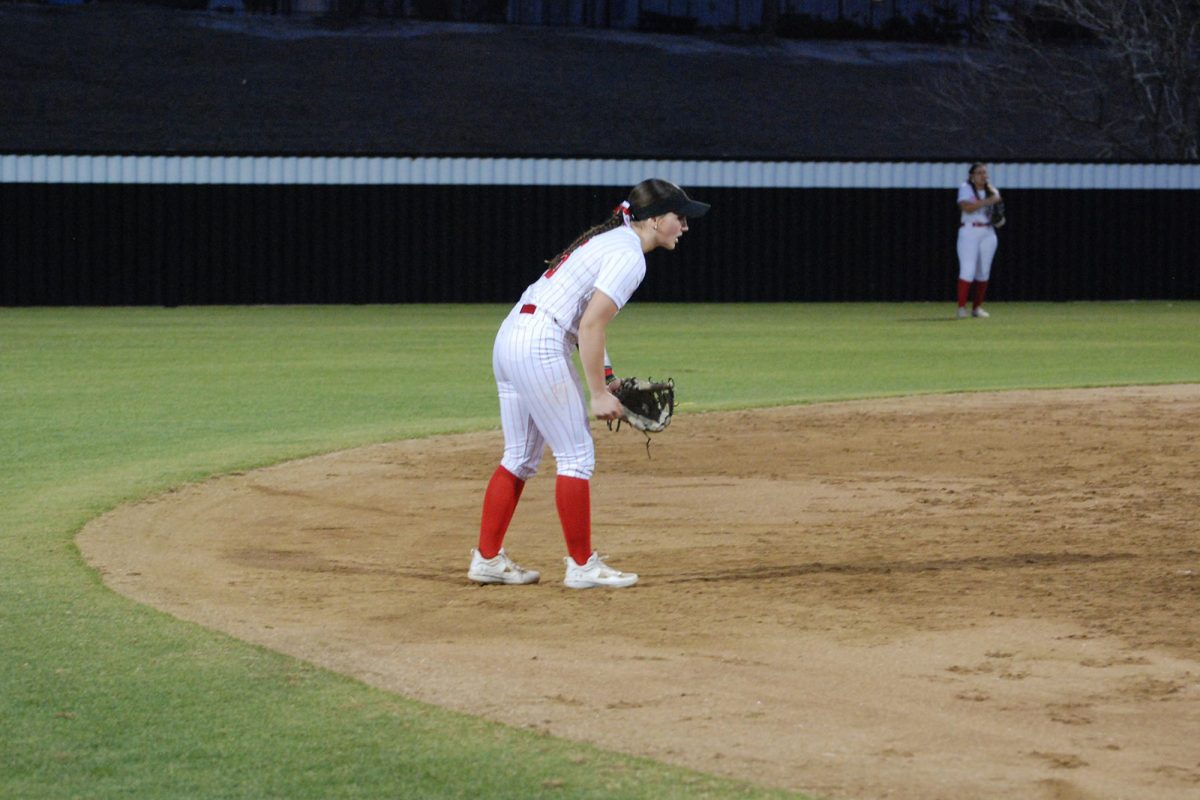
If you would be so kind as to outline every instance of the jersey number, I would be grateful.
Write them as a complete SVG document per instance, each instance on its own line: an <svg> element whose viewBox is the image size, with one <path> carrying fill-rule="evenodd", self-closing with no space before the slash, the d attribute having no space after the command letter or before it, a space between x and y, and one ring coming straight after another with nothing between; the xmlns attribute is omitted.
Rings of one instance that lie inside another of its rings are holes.
<svg viewBox="0 0 1200 800"><path fill-rule="evenodd" d="M553 276L557 271L569 258L572 253L577 249L588 243L590 238L580 243L577 247L573 249L569 252L564 254L554 266L550 268L544 273L544 277L548 279L553 277Z"/></svg>

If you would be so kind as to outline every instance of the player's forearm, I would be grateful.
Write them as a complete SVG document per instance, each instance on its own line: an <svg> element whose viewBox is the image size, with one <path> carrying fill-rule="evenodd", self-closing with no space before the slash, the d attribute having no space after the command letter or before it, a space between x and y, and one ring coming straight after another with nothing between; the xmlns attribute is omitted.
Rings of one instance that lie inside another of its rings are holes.
<svg viewBox="0 0 1200 800"><path fill-rule="evenodd" d="M998 195L993 198L977 201L965 201L960 204L960 208L967 213L971 213L996 204L1000 201Z"/></svg>
<svg viewBox="0 0 1200 800"><path fill-rule="evenodd" d="M585 323L579 328L579 347L580 359L588 389L593 396L605 390L605 331L603 326Z"/></svg>

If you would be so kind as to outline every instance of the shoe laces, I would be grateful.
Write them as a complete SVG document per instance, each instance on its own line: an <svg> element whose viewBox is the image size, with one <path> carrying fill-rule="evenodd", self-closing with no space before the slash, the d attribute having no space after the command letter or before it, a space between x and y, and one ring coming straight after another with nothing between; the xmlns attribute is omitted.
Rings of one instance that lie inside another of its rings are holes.
<svg viewBox="0 0 1200 800"><path fill-rule="evenodd" d="M524 571L520 566L515 563L507 553L502 550L498 554L501 560L500 563L502 567L519 573Z"/></svg>
<svg viewBox="0 0 1200 800"><path fill-rule="evenodd" d="M595 555L594 568L599 571L606 571L618 575L622 573L608 565L605 560L608 557L597 553Z"/></svg>
<svg viewBox="0 0 1200 800"><path fill-rule="evenodd" d="M499 567L501 570L510 568L520 572L520 569L502 548L495 556L489 559L479 555L480 561L490 567Z"/></svg>

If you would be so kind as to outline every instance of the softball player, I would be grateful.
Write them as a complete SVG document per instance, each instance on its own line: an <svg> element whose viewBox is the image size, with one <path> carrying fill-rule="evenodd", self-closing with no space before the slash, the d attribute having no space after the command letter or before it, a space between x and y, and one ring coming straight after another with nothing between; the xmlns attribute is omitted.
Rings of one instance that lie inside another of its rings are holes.
<svg viewBox="0 0 1200 800"><path fill-rule="evenodd" d="M957 243L957 251L960 269L957 285L957 319L968 317L966 305L973 283L975 288L971 316L985 318L990 315L982 308L987 288L991 266L998 244L998 237L991 223L991 207L1001 202L1000 192L989 182L987 166L976 162L970 167L967 180L960 185L958 193L958 204L961 214Z"/></svg>
<svg viewBox="0 0 1200 800"><path fill-rule="evenodd" d="M501 546L526 481L536 473L547 442L556 461L556 505L567 546L565 585L572 588L627 587L637 582L637 575L610 568L591 547L590 479L595 460L588 413L603 421L618 419L622 406L608 389L615 389L605 347L606 327L638 288L646 272L645 253L660 247L674 250L690 219L702 216L710 206L693 200L676 184L653 178L636 185L607 221L584 232L550 263L551 267L526 289L499 329L493 349L493 368L499 395L505 452L485 491L478 547L473 550L468 576L475 583L525 584L538 582L540 573L517 566ZM589 405L571 355L577 347L590 399Z"/></svg>

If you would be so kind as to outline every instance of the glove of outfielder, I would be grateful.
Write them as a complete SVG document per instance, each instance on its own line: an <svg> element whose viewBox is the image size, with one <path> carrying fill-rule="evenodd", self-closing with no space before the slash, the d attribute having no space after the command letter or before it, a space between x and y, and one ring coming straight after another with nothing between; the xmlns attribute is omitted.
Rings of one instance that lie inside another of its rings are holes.
<svg viewBox="0 0 1200 800"><path fill-rule="evenodd" d="M621 419L617 420L618 430L622 421L641 431L648 433L662 432L670 423L674 407L674 383L672 378L665 381L642 380L635 377L621 379L621 385L613 395L622 403L623 410Z"/></svg>
<svg viewBox="0 0 1200 800"><path fill-rule="evenodd" d="M1006 221L1005 210L1005 206L1003 202L999 202L992 207L990 219L991 225L995 228L999 228L1005 225Z"/></svg>

